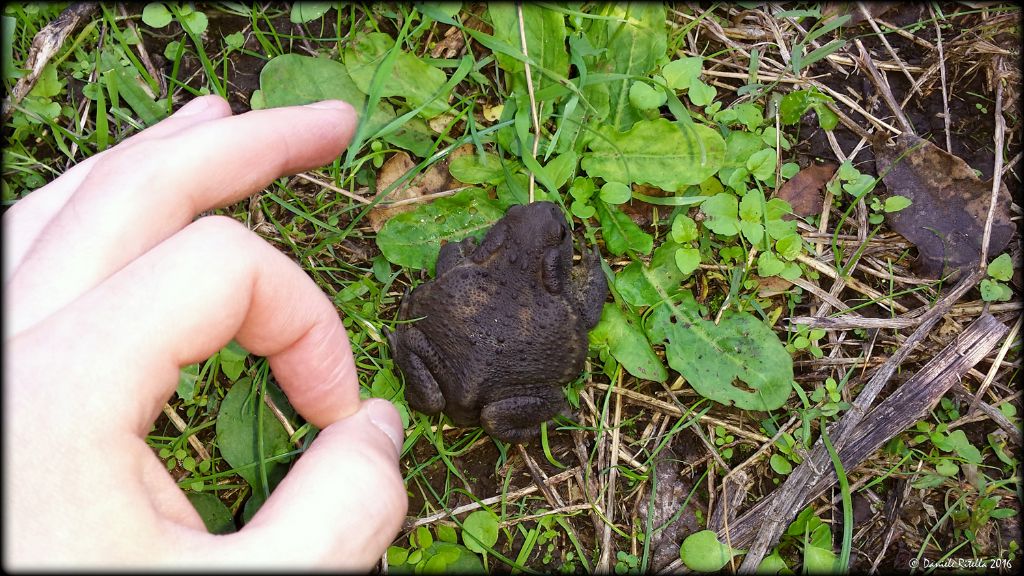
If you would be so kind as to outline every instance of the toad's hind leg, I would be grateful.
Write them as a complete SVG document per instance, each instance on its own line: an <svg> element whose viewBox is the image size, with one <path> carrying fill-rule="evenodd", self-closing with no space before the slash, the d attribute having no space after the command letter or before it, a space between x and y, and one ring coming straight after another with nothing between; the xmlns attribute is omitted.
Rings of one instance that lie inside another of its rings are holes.
<svg viewBox="0 0 1024 576"><path fill-rule="evenodd" d="M442 360L437 352L420 330L410 326L402 330L400 334L391 333L387 334L395 359L405 378L405 398L412 408L424 414L433 415L444 410L446 402L434 374L441 372Z"/></svg>
<svg viewBox="0 0 1024 576"><path fill-rule="evenodd" d="M553 386L544 389L540 395L518 396L504 399L490 403L483 407L480 414L481 426L493 437L506 442L515 443L523 443L537 436L539 432L539 425L564 411L566 407L561 387Z"/></svg>

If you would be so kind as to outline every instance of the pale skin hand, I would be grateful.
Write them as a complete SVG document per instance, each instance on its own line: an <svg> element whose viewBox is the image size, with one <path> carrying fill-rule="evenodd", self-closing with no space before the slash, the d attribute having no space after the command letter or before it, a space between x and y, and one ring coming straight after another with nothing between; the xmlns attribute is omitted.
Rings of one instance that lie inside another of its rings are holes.
<svg viewBox="0 0 1024 576"><path fill-rule="evenodd" d="M252 112L232 117L226 101L210 95L192 101L171 117L110 150L85 161L13 206L4 215L4 567L55 566L248 566L256 568L337 567L364 570L371 568L398 532L408 503L397 463L403 432L395 408L380 399L360 403L354 363L346 334L332 303L297 265L235 221L222 217L193 218L200 212L240 200L280 176L326 164L339 155L355 131L356 117L350 106L339 102ZM179 367L207 358L233 338L254 354L267 356L274 375L298 413L323 430L249 524L235 535L213 536L143 439L176 387Z"/></svg>

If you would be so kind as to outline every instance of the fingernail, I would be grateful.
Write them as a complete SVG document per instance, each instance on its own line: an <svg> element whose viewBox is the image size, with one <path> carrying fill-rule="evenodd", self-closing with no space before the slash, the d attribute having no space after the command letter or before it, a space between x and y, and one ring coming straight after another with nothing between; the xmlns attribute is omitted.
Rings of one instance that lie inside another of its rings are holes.
<svg viewBox="0 0 1024 576"><path fill-rule="evenodd" d="M324 100L304 105L304 107L316 109L329 110L338 110L351 109L351 105L341 100Z"/></svg>
<svg viewBox="0 0 1024 576"><path fill-rule="evenodd" d="M205 97L199 97L190 101L174 113L175 116L183 117L194 115L206 110L209 106L209 99Z"/></svg>
<svg viewBox="0 0 1024 576"><path fill-rule="evenodd" d="M370 399L366 401L366 408L369 419L374 425L388 436L395 446L397 454L401 454L404 441L404 432L399 414L397 410L389 401L382 399Z"/></svg>

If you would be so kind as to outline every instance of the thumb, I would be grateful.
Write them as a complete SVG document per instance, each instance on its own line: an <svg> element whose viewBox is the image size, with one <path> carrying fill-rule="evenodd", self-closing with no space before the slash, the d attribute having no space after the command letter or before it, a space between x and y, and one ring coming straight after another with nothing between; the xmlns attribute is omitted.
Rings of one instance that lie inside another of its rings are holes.
<svg viewBox="0 0 1024 576"><path fill-rule="evenodd" d="M386 400L373 399L362 402L358 412L323 429L311 446L299 459L251 521L237 534L216 539L217 555L232 565L257 565L262 569L279 566L291 569L310 565L338 567L366 571L373 567L398 533L407 511L407 496L398 464L403 435L400 418L394 406Z"/></svg>

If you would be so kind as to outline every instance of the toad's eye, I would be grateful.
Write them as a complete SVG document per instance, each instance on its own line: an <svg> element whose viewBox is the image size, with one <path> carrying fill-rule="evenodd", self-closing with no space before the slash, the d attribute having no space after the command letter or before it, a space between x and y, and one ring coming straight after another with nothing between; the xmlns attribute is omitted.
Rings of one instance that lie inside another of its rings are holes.
<svg viewBox="0 0 1024 576"><path fill-rule="evenodd" d="M567 227L565 226L559 226L559 241L563 241L567 237L568 233Z"/></svg>

